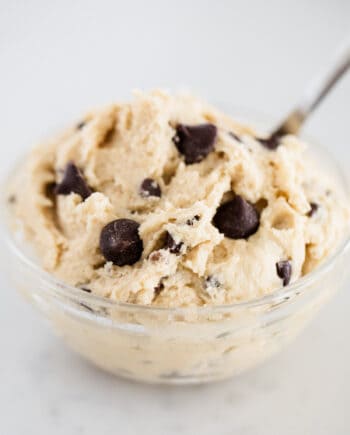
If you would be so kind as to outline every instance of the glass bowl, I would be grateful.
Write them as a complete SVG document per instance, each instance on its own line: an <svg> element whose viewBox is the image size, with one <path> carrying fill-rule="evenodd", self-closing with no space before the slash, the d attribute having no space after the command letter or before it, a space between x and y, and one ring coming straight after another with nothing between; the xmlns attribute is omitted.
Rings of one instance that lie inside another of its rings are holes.
<svg viewBox="0 0 350 435"><path fill-rule="evenodd" d="M55 330L71 348L102 369L116 375L135 380L154 383L177 384L202 383L231 377L257 365L280 350L299 333L319 309L342 284L348 273L350 239L347 233L336 250L320 267L294 283L262 298L233 305L170 309L121 303L89 294L80 289L65 284L43 270L24 241L10 228L13 219L6 195L2 194L2 231L7 251L8 269L14 286L47 317ZM349 195L349 185L331 156L320 145L314 145L311 150L334 175ZM17 168L5 185L15 176Z"/></svg>

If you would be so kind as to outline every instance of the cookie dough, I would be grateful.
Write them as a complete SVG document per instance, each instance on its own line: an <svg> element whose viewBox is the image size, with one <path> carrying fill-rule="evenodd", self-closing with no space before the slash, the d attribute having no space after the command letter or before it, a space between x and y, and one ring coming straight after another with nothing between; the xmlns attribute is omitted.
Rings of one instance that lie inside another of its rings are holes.
<svg viewBox="0 0 350 435"><path fill-rule="evenodd" d="M137 93L132 103L114 104L87 114L81 121L57 137L36 147L23 168L14 188L16 212L45 269L67 283L117 301L166 307L228 304L260 297L294 281L313 270L333 251L348 229L349 205L338 185L308 156L305 144L295 136L286 136L270 147L254 129L239 123L212 107L189 95L172 96L162 91L149 93Z"/></svg>

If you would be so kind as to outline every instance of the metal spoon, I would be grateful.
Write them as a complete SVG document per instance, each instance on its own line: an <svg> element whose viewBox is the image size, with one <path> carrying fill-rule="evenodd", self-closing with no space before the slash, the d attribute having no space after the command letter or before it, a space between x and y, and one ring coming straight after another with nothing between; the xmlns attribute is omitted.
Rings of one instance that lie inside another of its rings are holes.
<svg viewBox="0 0 350 435"><path fill-rule="evenodd" d="M279 139L283 136L289 134L297 134L304 122L307 118L319 104L328 93L350 67L350 38L338 51L333 61L326 70L312 81L298 104L278 127L271 133L269 137L261 140L267 148L273 149L277 148Z"/></svg>

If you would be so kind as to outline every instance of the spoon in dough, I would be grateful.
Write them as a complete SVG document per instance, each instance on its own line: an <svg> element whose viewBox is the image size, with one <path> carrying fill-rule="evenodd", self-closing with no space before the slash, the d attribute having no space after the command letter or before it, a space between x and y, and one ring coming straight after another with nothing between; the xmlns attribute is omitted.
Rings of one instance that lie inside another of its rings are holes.
<svg viewBox="0 0 350 435"><path fill-rule="evenodd" d="M335 59L324 72L313 80L307 88L299 103L289 114L277 128L272 132L268 138L262 139L262 141L267 148L274 149L277 147L279 138L290 133L296 135L307 118L350 67L350 38L336 54Z"/></svg>

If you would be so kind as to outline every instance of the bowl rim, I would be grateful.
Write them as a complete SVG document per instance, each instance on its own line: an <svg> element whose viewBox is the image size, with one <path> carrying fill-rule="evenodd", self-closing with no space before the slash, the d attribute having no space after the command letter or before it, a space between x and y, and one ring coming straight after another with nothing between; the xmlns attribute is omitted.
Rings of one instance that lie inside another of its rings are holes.
<svg viewBox="0 0 350 435"><path fill-rule="evenodd" d="M67 284L44 269L25 254L19 245L5 215L11 213L8 201L8 193L5 187L1 194L1 213L0 226L2 237L9 249L24 264L38 274L41 279L45 281L56 294L67 297L72 297L91 304L106 308L117 308L135 311L139 310L158 313L179 314L193 313L204 314L222 312L230 312L240 309L254 308L266 305L273 305L284 300L288 301L294 296L302 294L302 290L306 288L326 274L334 266L338 259L350 249L350 229L346 232L334 251L318 266L306 275L298 279L285 287L281 287L268 294L244 301L227 304L180 307L169 307L137 304L119 301L87 292L78 287ZM350 181L346 178L345 173L329 150L322 145L316 140L302 134L301 139L306 141L312 148L316 146L322 150L322 154L327 156L337 170L338 178L347 197L350 197ZM243 113L246 124L252 124L256 126L263 119L263 124L271 123L274 118L243 107L241 107L233 117L239 120L239 113ZM7 186L18 168L24 163L27 153L13 166L4 178L3 186ZM251 116L247 123L247 113ZM224 104L220 104L219 106L226 108ZM232 106L229 113L231 117Z"/></svg>

